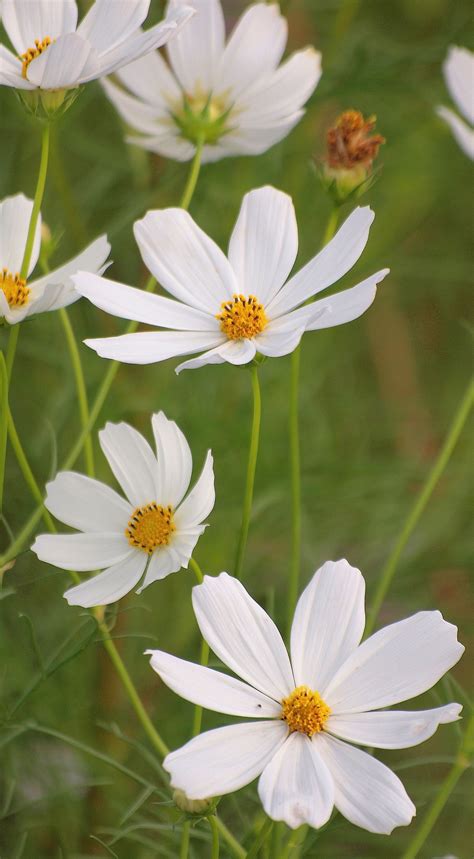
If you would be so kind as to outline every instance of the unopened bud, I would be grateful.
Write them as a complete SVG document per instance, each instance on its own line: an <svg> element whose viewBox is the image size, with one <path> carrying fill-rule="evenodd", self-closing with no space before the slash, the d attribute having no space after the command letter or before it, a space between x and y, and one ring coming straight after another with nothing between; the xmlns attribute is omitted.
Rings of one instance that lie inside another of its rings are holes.
<svg viewBox="0 0 474 859"><path fill-rule="evenodd" d="M200 816L204 816L210 812L214 807L215 801L213 798L199 799L189 799L183 790L177 789L173 793L173 800L178 809L188 814L192 814Z"/></svg>
<svg viewBox="0 0 474 859"><path fill-rule="evenodd" d="M359 196L372 184L372 168L380 146L386 140L379 134L371 134L375 128L376 120L375 115L365 119L360 111L351 110L341 113L334 126L327 131L327 155L323 162L322 173L323 182L338 204L344 203L350 195Z"/></svg>

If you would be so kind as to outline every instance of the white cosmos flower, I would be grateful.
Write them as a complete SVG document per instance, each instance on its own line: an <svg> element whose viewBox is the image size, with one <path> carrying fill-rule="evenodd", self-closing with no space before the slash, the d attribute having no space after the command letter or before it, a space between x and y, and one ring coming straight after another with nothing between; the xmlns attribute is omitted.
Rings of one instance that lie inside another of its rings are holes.
<svg viewBox="0 0 474 859"><path fill-rule="evenodd" d="M20 275L32 210L33 202L22 194L18 194L0 201L0 320L4 319L9 324L19 323L28 316L66 306L82 297L75 290L71 280L71 275L84 268L89 271L101 273L105 270L110 248L106 236L101 236L76 257L66 264L44 276L30 282L28 278L35 267L39 257L41 240L41 215L39 215L27 278L23 280Z"/></svg>
<svg viewBox="0 0 474 859"><path fill-rule="evenodd" d="M107 94L127 124L141 134L127 139L146 149L178 161L186 161L194 156L197 137L202 133L206 141L202 157L207 162L233 155L255 155L264 152L287 135L304 114L303 106L312 94L321 76L321 56L312 47L296 52L280 66L287 39L287 23L276 4L258 3L245 10L226 43L224 17L220 0L192 0L197 14L167 47L169 66L157 52L118 70L121 87L107 80L102 83ZM185 0L174 0L167 8L178 10Z"/></svg>
<svg viewBox="0 0 474 859"><path fill-rule="evenodd" d="M47 486L46 507L56 518L81 532L76 534L38 536L32 548L40 560L67 570L89 571L106 568L100 574L68 590L64 595L69 604L87 607L114 603L134 588L147 570L139 591L187 565L196 544L207 525L202 524L214 506L215 497L212 453L208 451L202 472L193 489L186 495L191 480L192 460L190 448L181 430L161 412L152 416L152 425L156 447L156 456L142 435L126 423L108 424L99 434L100 444L112 470L125 495L125 499L103 483L74 472L61 472Z"/></svg>
<svg viewBox="0 0 474 859"><path fill-rule="evenodd" d="M96 0L78 26L78 12L75 0L2 0L2 23L15 50L15 54L0 44L0 84L23 90L53 90L73 88L114 71L167 42L194 12L184 3L170 11L164 21L146 31L140 29L148 13L150 0Z"/></svg>
<svg viewBox="0 0 474 859"><path fill-rule="evenodd" d="M457 107L469 124L467 124L452 110L443 106L437 107L437 112L449 125L457 142L461 148L470 158L474 159L474 105L474 54L466 48L451 46L443 66L444 77L450 94Z"/></svg>
<svg viewBox="0 0 474 859"><path fill-rule="evenodd" d="M77 290L101 309L118 316L174 330L137 333L110 338L84 341L101 356L126 362L142 364L198 352L203 354L180 365L177 370L225 362L241 365L252 361L257 353L274 357L287 354L295 349L305 331L335 326L357 318L371 305L376 293L376 284L388 274L388 269L377 272L352 288L309 304L307 300L336 282L353 267L365 247L374 214L369 207L355 209L324 249L295 275L287 281L297 255L298 237L294 208L290 196L271 187L265 187L246 194L230 241L228 258L196 224L187 212L173 208L150 212L134 225L134 232L144 262L158 281L177 301L81 272L73 279Z"/></svg>
<svg viewBox="0 0 474 859"><path fill-rule="evenodd" d="M170 773L172 786L185 792L190 799L215 796L238 790L260 776L258 792L267 815L294 828L304 824L319 828L328 821L334 806L351 822L371 832L388 834L397 826L409 824L416 810L398 777L380 761L359 749L357 745L387 749L410 747L430 738L440 724L457 720L462 707L455 703L429 710L410 712L382 709L425 692L457 662L464 649L457 641L457 630L436 611L422 612L378 631L361 644L364 623L364 580L360 572L342 560L326 563L315 574L298 601L292 626L290 656L274 623L237 580L223 573L216 578L205 576L203 584L193 588L193 606L202 635L216 655L241 679L182 660L161 651L150 650L151 664L165 684L187 700L217 712L252 719L247 722L214 729L200 735L167 756L163 764Z"/></svg>

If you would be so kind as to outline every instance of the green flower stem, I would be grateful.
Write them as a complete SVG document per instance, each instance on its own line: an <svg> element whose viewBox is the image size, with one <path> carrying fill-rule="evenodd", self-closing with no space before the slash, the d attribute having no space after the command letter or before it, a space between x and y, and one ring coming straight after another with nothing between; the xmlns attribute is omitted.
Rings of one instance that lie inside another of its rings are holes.
<svg viewBox="0 0 474 859"><path fill-rule="evenodd" d="M235 565L235 577L241 580L245 552L249 528L252 506L256 466L258 454L261 416L261 398L257 366L253 363L250 367L253 397L253 413L248 460L246 483L243 503L242 518Z"/></svg>
<svg viewBox="0 0 474 859"><path fill-rule="evenodd" d="M382 571L368 615L365 633L366 637L372 633L382 604L396 572L400 559L409 539L426 507L437 484L447 466L474 403L474 382L470 381L452 422L450 429L440 452L408 516L392 551Z"/></svg>
<svg viewBox="0 0 474 859"><path fill-rule="evenodd" d="M217 827L222 838L224 840L236 859L245 859L247 853L220 818L216 816L216 821Z"/></svg>
<svg viewBox="0 0 474 859"><path fill-rule="evenodd" d="M291 475L291 552L288 597L287 614L287 629L289 635L299 590L299 584L301 561L301 474L300 451L299 410L299 386L301 355L301 343L293 352L291 357L289 406L289 451ZM336 231L339 214L338 208L333 207L327 223L322 244L323 248L330 240Z"/></svg>
<svg viewBox="0 0 474 859"><path fill-rule="evenodd" d="M201 167L202 153L204 143L204 139L202 138L197 142L196 150L188 176L186 184L179 206L187 211L194 193L198 179Z"/></svg>
<svg viewBox="0 0 474 859"><path fill-rule="evenodd" d="M0 354L0 401L1 409L0 432L0 516L3 510L3 494L5 470L7 439L7 415L9 410L8 401L8 375L6 362L2 351Z"/></svg>
<svg viewBox="0 0 474 859"><path fill-rule="evenodd" d="M86 387L84 375L78 347L72 324L66 308L60 308L59 314L66 338L75 379L76 389L82 428L88 427L90 418ZM84 450L87 474L91 477L95 476L94 460L92 439L89 431L84 442Z"/></svg>
<svg viewBox="0 0 474 859"><path fill-rule="evenodd" d="M189 561L189 566L195 574L198 584L202 584L204 576L200 567L196 561L192 556Z"/></svg>
<svg viewBox="0 0 474 859"><path fill-rule="evenodd" d="M212 835L212 840L211 859L219 859L219 833L218 824L215 816L211 815L208 819L209 825L211 829Z"/></svg>
<svg viewBox="0 0 474 859"><path fill-rule="evenodd" d="M18 435L11 411L7 405L6 410L7 414L8 432L10 443L16 457L19 466L33 498L37 502L41 505L42 516L46 526L51 533L57 533L52 519L48 511L43 504L43 496L29 463Z"/></svg>
<svg viewBox="0 0 474 859"><path fill-rule="evenodd" d="M179 859L188 859L189 846L190 840L190 836L191 822L188 820L186 820L183 825L180 848Z"/></svg>
<svg viewBox="0 0 474 859"><path fill-rule="evenodd" d="M463 773L470 767L474 752L474 713L470 718L454 763L442 785L436 793L434 800L423 818L417 831L407 850L402 854L402 859L415 859L419 854L458 782Z"/></svg>
<svg viewBox="0 0 474 859"><path fill-rule="evenodd" d="M260 849L265 843L267 839L270 834L273 827L273 820L267 818L263 824L253 844L250 849L246 855L247 859L254 859L259 855Z"/></svg>
<svg viewBox="0 0 474 859"><path fill-rule="evenodd" d="M195 736L199 733L201 729L203 707L196 705L194 712L192 735ZM191 558L189 562L189 566L193 571L196 577L198 584L202 584L204 576L201 569L195 559ZM201 643L200 664L203 666L207 666L209 657L209 646L203 638Z"/></svg>

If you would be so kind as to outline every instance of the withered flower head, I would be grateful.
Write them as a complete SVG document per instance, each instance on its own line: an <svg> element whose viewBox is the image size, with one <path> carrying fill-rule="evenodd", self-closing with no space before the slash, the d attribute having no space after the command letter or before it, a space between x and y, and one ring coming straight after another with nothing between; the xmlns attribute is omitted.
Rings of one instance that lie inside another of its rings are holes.
<svg viewBox="0 0 474 859"><path fill-rule="evenodd" d="M334 126L327 131L327 154L322 167L323 182L338 204L342 204L350 195L359 196L369 187L373 179L371 175L373 162L377 156L379 148L385 141L381 134L372 134L376 123L376 116L371 116L366 119L359 111L349 110L341 113Z"/></svg>

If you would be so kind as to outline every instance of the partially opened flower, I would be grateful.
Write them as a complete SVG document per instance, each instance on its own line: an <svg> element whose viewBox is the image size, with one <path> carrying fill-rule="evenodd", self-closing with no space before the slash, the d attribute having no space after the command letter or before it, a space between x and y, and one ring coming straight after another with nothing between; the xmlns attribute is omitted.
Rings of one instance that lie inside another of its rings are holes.
<svg viewBox="0 0 474 859"><path fill-rule="evenodd" d="M161 651L151 650L151 665L169 687L189 701L215 711L252 720L203 733L167 756L164 762L174 788L183 790L190 799L215 796L238 790L259 776L258 793L268 816L293 828L306 824L318 828L327 823L334 806L351 822L371 832L389 834L395 826L408 825L416 811L399 778L377 759L359 749L358 745L387 749L411 747L431 737L440 724L457 720L462 706L454 704L414 712L382 709L427 691L458 661L464 649L457 640L455 627L444 621L439 611L420 612L403 621L385 627L360 644L364 626L364 581L360 572L343 560L325 563L315 574L298 601L291 632L291 659L273 621L237 580L223 573L215 579L205 576L203 584L193 588L193 605L201 633L213 651L241 679L182 660Z"/></svg>
<svg viewBox="0 0 474 859"><path fill-rule="evenodd" d="M187 496L192 470L192 458L189 446L181 430L161 412L151 417L156 447L156 456L142 435L126 423L108 424L99 434L100 444L112 470L126 497L121 496L101 482L73 472L62 472L48 485L45 505L59 520L81 532L76 534L38 536L32 548L41 560L67 570L89 571L103 569L102 573L68 590L64 595L70 605L88 607L115 602L134 588L146 573L138 593L149 585L188 565L195 546L206 525L202 524L214 506L213 456L208 452L201 475Z"/></svg>
<svg viewBox="0 0 474 859"><path fill-rule="evenodd" d="M33 203L21 193L0 201L0 318L11 324L19 323L28 316L66 306L82 297L75 290L70 276L83 269L93 273L101 273L105 270L110 248L106 236L101 236L76 257L64 265L44 276L30 282L29 277L38 262L41 240L41 215L39 215L27 278L22 278L20 274L27 238Z"/></svg>
<svg viewBox="0 0 474 859"><path fill-rule="evenodd" d="M310 47L297 52L279 66L287 42L287 23L276 4L258 3L246 9L226 43L224 16L220 0L192 0L197 14L168 46L169 67L158 53L152 53L117 72L121 87L107 80L103 84L107 94L127 124L141 134L127 138L130 142L174 160L185 161L193 157L198 141L204 141L203 161L214 161L230 155L253 155L262 153L286 136L304 114L303 106L314 91L321 75L321 55ZM185 0L174 0L168 8L178 10Z"/></svg>
<svg viewBox="0 0 474 859"><path fill-rule="evenodd" d="M470 158L474 159L474 105L474 53L465 48L453 46L449 49L448 55L443 65L444 77L450 94L457 107L469 124L465 123L457 113L447 107L441 106L437 109L438 115L444 119L450 127L457 142L461 148Z"/></svg>
<svg viewBox="0 0 474 859"><path fill-rule="evenodd" d="M2 0L2 22L16 53L0 45L0 83L24 91L39 89L55 93L62 92L76 88L81 84L111 73L133 60L166 43L189 18L194 11L183 3L171 9L164 21L146 31L140 29L148 13L150 0L96 0L78 26L78 12L75 0Z"/></svg>
<svg viewBox="0 0 474 859"><path fill-rule="evenodd" d="M230 241L228 258L182 208L150 212L135 224L134 231L144 262L162 286L175 297L175 301L82 272L73 279L77 290L100 308L115 315L174 330L163 332L147 332L85 341L102 356L139 364L156 362L175 356L203 352L201 356L181 364L177 370L219 363L245 364L253 360L257 352L266 356L283 356L295 349L305 331L334 326L356 319L371 305L376 293L376 285L389 271L385 268L350 289L309 304L308 300L337 281L352 268L365 247L374 214L369 207L355 209L328 245L294 276L287 281L297 255L298 237L294 208L290 196L271 187L265 187L246 194Z"/></svg>

